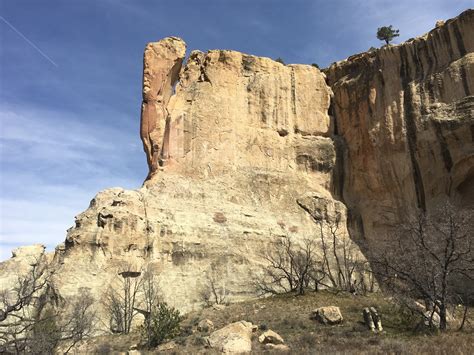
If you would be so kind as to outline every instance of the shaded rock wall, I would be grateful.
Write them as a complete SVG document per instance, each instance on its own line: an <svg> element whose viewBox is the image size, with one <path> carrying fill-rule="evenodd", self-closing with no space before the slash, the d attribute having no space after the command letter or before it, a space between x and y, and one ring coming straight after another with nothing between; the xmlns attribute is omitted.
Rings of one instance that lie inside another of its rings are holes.
<svg viewBox="0 0 474 355"><path fill-rule="evenodd" d="M350 211L354 223L356 234L363 234L370 240L376 240L379 234L387 233L404 215L416 208L429 209L438 201L448 198L462 206L474 205L474 31L474 10L468 10L458 17L431 31L424 36L396 46L385 47L376 51L353 56L344 61L335 63L325 71L334 94L332 113L335 119L336 135L340 136L339 162L341 166L339 184L335 190L341 194Z"/></svg>

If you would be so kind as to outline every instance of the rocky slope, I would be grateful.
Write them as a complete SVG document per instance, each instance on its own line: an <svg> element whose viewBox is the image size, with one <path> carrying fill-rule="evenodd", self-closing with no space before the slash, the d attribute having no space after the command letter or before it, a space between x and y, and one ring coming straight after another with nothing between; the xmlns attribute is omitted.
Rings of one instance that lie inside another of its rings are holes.
<svg viewBox="0 0 474 355"><path fill-rule="evenodd" d="M463 206L474 203L473 91L474 87L474 11L468 11L426 35L403 44L355 56L334 64L326 70L327 77L316 68L305 65L283 65L272 60L232 51L214 50L205 53L193 51L184 64L185 43L174 36L148 45L145 50L141 134L150 172L143 187L132 192L118 188L102 191L92 200L89 208L78 216L63 245L58 246L50 265L56 270L55 283L62 298L73 296L82 287L88 287L98 300L121 271L139 271L148 266L157 271L164 300L186 312L202 306L202 295L209 287L208 273L217 272L219 283L231 302L255 296L252 283L266 250L283 236L290 236L299 241L318 234L314 219L331 222L338 218L345 224L347 214L352 236L376 240L378 233L387 233L405 213L417 207L429 208L436 199L451 198ZM0 265L0 275L6 275L22 258L21 249L14 258Z"/></svg>
<svg viewBox="0 0 474 355"><path fill-rule="evenodd" d="M474 200L474 10L468 10L455 19L448 21L423 36L399 45L357 55L332 65L326 71L328 82L334 92L331 113L335 119L336 135L340 137L338 163L341 167L336 189L350 210L354 234L361 235L372 241L398 223L404 215L417 208L428 209L440 200L449 199L462 206L473 206Z"/></svg>

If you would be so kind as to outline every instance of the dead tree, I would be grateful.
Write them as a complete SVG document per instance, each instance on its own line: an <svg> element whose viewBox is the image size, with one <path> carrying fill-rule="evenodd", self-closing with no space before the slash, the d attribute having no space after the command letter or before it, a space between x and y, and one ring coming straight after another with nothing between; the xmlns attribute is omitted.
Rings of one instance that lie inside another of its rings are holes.
<svg viewBox="0 0 474 355"><path fill-rule="evenodd" d="M1 291L0 296L0 353L53 353L60 343L67 344L66 353L70 351L77 343L89 335L92 331L94 315L92 311L93 299L88 293L81 291L78 296L68 302L61 298L54 286L52 280L53 274L49 269L46 262L42 259L38 259L33 262L29 271L18 278L14 285Z"/></svg>
<svg viewBox="0 0 474 355"><path fill-rule="evenodd" d="M317 283L321 282L320 274L321 272L315 253L316 245L312 240L306 240L301 244L297 244L291 237L287 236L282 238L277 242L276 246L263 256L264 259L267 263L263 270L263 275L256 280L256 287L260 294L276 294L281 293L296 292L302 296L312 280Z"/></svg>
<svg viewBox="0 0 474 355"><path fill-rule="evenodd" d="M143 279L141 283L141 289L143 302L142 303L142 308L135 307L138 312L144 314L143 332L145 336L148 346L152 345L151 344L152 336L152 315L156 310L160 303L160 295L157 278L152 269L149 266L143 274Z"/></svg>
<svg viewBox="0 0 474 355"><path fill-rule="evenodd" d="M72 299L66 307L67 311L66 316L61 318L59 325L59 329L61 336L61 341L66 344L66 348L63 353L66 354L73 349L75 345L92 334L97 319L93 307L95 300L90 293L89 289L85 288L81 288L77 296Z"/></svg>
<svg viewBox="0 0 474 355"><path fill-rule="evenodd" d="M324 272L326 277L333 288L339 290L354 292L359 287L355 276L361 271L357 268L360 263L360 257L357 253L357 249L355 243L342 231L340 219L337 219L331 222L316 221L319 227L319 235L322 257L322 263L324 267Z"/></svg>
<svg viewBox="0 0 474 355"><path fill-rule="evenodd" d="M430 313L427 308L411 307L416 311L423 313L423 316L429 318L429 324L435 327L434 316L439 314L439 327L442 331L447 329L448 306L452 303L457 301L474 279L474 247L472 210L466 211L457 210L448 203L432 213L419 212L413 216L407 217L395 233L384 242L381 250L375 251L372 256L374 269L384 286L395 295L399 295L406 299L415 300L419 298L424 299L427 304L432 305ZM411 303L405 302L406 306Z"/></svg>
<svg viewBox="0 0 474 355"><path fill-rule="evenodd" d="M10 288L6 288L0 291L0 352L22 352L30 350L34 331L38 329L39 325L47 320L40 316L41 310L44 306L44 295L47 293L48 289L52 289L52 274L48 268L46 263L41 259L36 259L32 264L29 271L25 274L18 277L16 283Z"/></svg>
<svg viewBox="0 0 474 355"><path fill-rule="evenodd" d="M130 332L133 319L139 313L137 309L139 300L139 295L142 284L141 272L128 270L119 273L114 281L113 281L105 295L105 305L110 318L110 327L113 332L127 334Z"/></svg>
<svg viewBox="0 0 474 355"><path fill-rule="evenodd" d="M201 293L201 298L207 306L211 306L213 304L226 304L228 301L228 295L229 293L226 287L225 282L227 272L224 268L224 265L220 265L215 263L211 263L211 265L206 272L205 277L205 282L202 288Z"/></svg>

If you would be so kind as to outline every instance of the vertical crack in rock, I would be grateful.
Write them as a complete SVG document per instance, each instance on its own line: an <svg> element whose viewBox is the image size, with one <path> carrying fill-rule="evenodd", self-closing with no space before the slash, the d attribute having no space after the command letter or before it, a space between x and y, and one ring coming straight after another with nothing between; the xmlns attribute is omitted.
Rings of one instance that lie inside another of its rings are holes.
<svg viewBox="0 0 474 355"><path fill-rule="evenodd" d="M467 53L459 27L459 22L455 22L454 24L453 22L453 29L454 35L456 39L456 43L461 57L462 56L463 56L467 54Z"/></svg>
<svg viewBox="0 0 474 355"><path fill-rule="evenodd" d="M296 110L296 86L295 69L293 68L291 68L291 86L292 104L292 111L295 116L296 116L297 111Z"/></svg>
<svg viewBox="0 0 474 355"><path fill-rule="evenodd" d="M150 253L153 247L152 241L150 236L153 231L153 228L151 227L147 209L147 204L145 196L145 194L140 191L138 191L139 199L139 201L141 201L143 205L143 214L145 221L145 226L146 246L144 252L145 252L145 256L146 258L150 257Z"/></svg>
<svg viewBox="0 0 474 355"><path fill-rule="evenodd" d="M402 47L400 53L401 59L400 76L402 80L404 116L408 149L412 166L412 169L414 185L417 198L417 206L423 210L426 210L425 194L423 181L417 158L417 132L415 112L413 106L413 98L412 87L409 82L410 78L410 74L408 62L408 56L406 47Z"/></svg>
<svg viewBox="0 0 474 355"><path fill-rule="evenodd" d="M457 204L455 192L446 188L450 181L455 185L464 178L470 162L474 132L471 133L472 111L469 99L473 92L472 69L474 45L474 10L469 10L424 35L399 45L383 47L374 51L358 54L331 65L325 72L328 82L334 93L333 106L335 111L330 115L335 117L334 134L340 135L345 140L344 185L337 187L341 180L337 174L333 177L333 193L344 192L343 201L355 212L360 213L367 239L373 242L390 228L400 223L402 216L416 207L429 210L441 199L452 199ZM339 171L337 163L334 173Z"/></svg>
<svg viewBox="0 0 474 355"><path fill-rule="evenodd" d="M344 202L344 198L343 193L344 193L345 167L345 157L347 153L347 149L344 137L336 135L332 137L334 143L335 149L336 159L334 168L332 174L332 192L336 198Z"/></svg>
<svg viewBox="0 0 474 355"><path fill-rule="evenodd" d="M468 75L465 66L461 66L460 69L460 73L464 90L466 96L468 96L470 95L470 91L468 81Z"/></svg>
<svg viewBox="0 0 474 355"><path fill-rule="evenodd" d="M439 140L440 148L444 163L447 172L451 172L452 167L453 165L453 161L449 150L448 145L442 131L441 122L440 122L436 120L432 120L433 124L438 140Z"/></svg>
<svg viewBox="0 0 474 355"><path fill-rule="evenodd" d="M149 173L147 179L149 179L156 173L158 169L169 157L169 119L168 104L174 92L174 88L179 78L179 74L186 51L186 45L181 39L174 37L169 37L157 42L148 44L145 50L144 57L143 84L143 99L141 117L141 137L146 155L149 169Z"/></svg>

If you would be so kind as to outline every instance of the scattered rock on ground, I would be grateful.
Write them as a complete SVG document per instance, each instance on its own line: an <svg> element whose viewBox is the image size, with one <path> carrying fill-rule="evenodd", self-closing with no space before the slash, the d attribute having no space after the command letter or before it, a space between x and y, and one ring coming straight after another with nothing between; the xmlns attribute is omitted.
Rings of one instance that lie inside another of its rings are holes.
<svg viewBox="0 0 474 355"><path fill-rule="evenodd" d="M343 319L340 309L336 306L328 306L326 307L321 307L317 309L312 312L311 319L314 319L324 324L328 325L332 325L342 323Z"/></svg>
<svg viewBox="0 0 474 355"><path fill-rule="evenodd" d="M160 345L155 349L158 351L166 351L174 349L177 345L174 341L170 341L168 342Z"/></svg>
<svg viewBox="0 0 474 355"><path fill-rule="evenodd" d="M208 319L204 319L200 321L197 326L198 331L205 332L209 332L213 330L214 330L214 325L212 321Z"/></svg>
<svg viewBox="0 0 474 355"><path fill-rule="evenodd" d="M284 342L283 338L277 333L271 330L268 330L266 331L260 335L259 340L260 343L266 344L270 343L273 344L283 344Z"/></svg>
<svg viewBox="0 0 474 355"><path fill-rule="evenodd" d="M424 322L425 326L430 326L430 319L431 317L431 321L434 327L439 328L440 324L440 318L439 314L435 312L433 314L433 312L429 310L424 313Z"/></svg>
<svg viewBox="0 0 474 355"><path fill-rule="evenodd" d="M232 323L212 333L209 338L209 343L210 347L225 353L247 353L251 351L252 345L251 339L252 337L252 330L253 326L252 323L244 321L241 321Z"/></svg>
<svg viewBox="0 0 474 355"><path fill-rule="evenodd" d="M139 348L139 344L134 344L130 346L129 349L130 350L137 350Z"/></svg>

